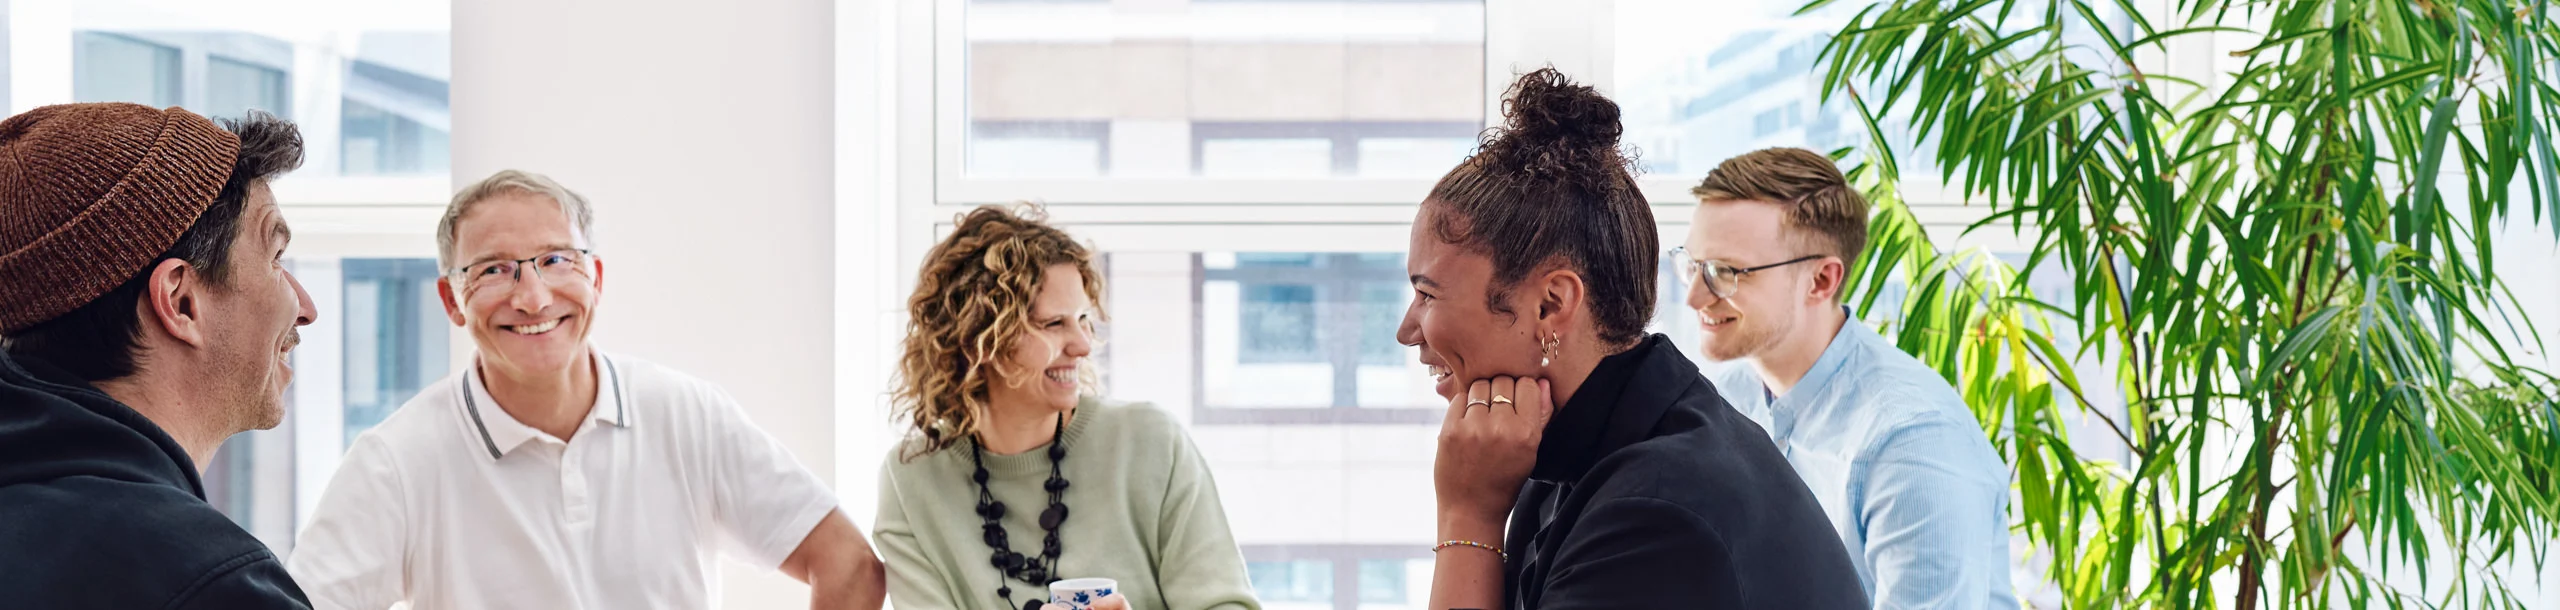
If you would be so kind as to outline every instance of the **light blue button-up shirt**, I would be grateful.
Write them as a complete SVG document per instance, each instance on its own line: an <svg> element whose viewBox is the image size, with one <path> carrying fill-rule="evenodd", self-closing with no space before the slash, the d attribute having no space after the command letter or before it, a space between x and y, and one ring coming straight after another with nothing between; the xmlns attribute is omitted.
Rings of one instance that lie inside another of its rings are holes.
<svg viewBox="0 0 2560 610"><path fill-rule="evenodd" d="M2005 511L2011 475L1968 408L1944 378L1852 317L1792 391L1774 398L1749 361L1726 362L1710 375L1717 388L1735 408L1762 425L1825 509L1854 562L1865 590L1878 609L2018 609L2010 581L2009 535Z"/></svg>

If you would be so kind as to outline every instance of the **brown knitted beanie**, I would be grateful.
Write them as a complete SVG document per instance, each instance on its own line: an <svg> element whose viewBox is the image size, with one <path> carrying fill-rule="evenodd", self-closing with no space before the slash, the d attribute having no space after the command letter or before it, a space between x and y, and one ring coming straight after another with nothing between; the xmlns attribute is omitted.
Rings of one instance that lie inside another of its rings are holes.
<svg viewBox="0 0 2560 610"><path fill-rule="evenodd" d="M169 249L211 204L231 173L239 147L238 137L203 117L176 107L165 110L129 103L85 103L41 107L0 121L0 334L13 334L77 309L141 272Z"/></svg>

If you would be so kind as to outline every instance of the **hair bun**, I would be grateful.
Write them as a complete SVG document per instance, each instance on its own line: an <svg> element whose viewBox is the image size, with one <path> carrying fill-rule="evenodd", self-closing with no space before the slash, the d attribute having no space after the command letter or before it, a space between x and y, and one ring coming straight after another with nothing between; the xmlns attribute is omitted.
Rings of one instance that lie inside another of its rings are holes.
<svg viewBox="0 0 2560 610"><path fill-rule="evenodd" d="M1536 142L1548 142L1574 148L1615 148L1623 132L1619 107L1592 87L1575 83L1551 66L1522 75L1506 92L1504 104L1505 130L1514 137Z"/></svg>

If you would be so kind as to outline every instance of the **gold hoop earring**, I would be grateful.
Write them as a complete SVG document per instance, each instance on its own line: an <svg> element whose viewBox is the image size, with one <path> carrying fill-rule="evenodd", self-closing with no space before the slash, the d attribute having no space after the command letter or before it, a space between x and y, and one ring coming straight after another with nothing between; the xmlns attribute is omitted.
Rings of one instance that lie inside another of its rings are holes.
<svg viewBox="0 0 2560 610"><path fill-rule="evenodd" d="M1548 338L1540 342L1541 357L1541 367L1550 366L1560 346L1560 339L1557 334L1551 332Z"/></svg>

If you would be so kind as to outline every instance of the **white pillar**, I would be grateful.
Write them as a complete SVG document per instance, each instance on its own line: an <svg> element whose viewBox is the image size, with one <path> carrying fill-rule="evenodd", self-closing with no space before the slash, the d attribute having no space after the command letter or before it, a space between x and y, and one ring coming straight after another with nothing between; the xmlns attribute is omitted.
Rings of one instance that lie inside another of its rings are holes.
<svg viewBox="0 0 2560 610"><path fill-rule="evenodd" d="M834 93L836 97L835 120L834 246L836 314L834 390L836 471L835 478L847 514L868 533L876 516L879 467L900 431L886 417L889 407L887 393L903 330L905 295L899 291L899 279L914 272L897 266L898 193L901 185L897 153L899 146L897 61L900 45L899 10L928 10L910 1L905 9L895 0L835 0ZM931 159L917 159L918 166L930 167Z"/></svg>
<svg viewBox="0 0 2560 610"><path fill-rule="evenodd" d="M457 0L453 12L452 159L456 184L467 184L502 168L519 168L548 174L596 202L606 289L597 314L596 344L708 379L738 398L751 418L824 479L834 476L836 301L834 7L825 1L749 0L711 4L668 0ZM730 608L806 607L806 589L788 578L728 564L723 603ZM844 490L845 504L865 505L874 501L869 490Z"/></svg>

